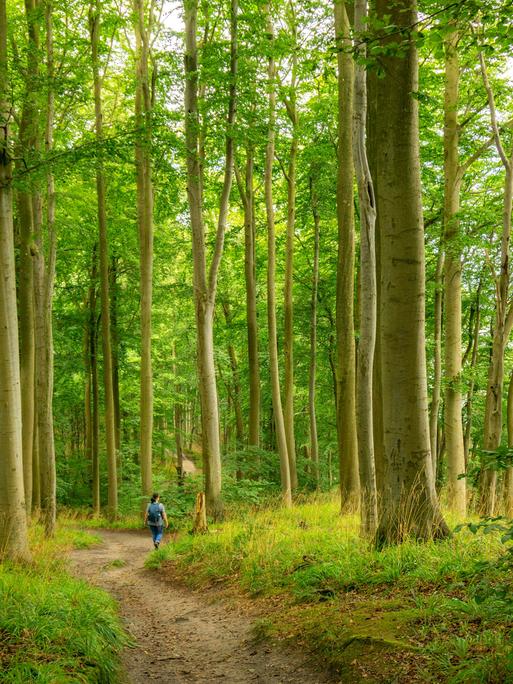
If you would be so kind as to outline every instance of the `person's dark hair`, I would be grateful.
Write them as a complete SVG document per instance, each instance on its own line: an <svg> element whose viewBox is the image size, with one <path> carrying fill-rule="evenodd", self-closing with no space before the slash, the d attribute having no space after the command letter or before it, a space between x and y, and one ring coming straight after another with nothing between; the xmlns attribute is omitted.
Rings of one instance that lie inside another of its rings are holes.
<svg viewBox="0 0 513 684"><path fill-rule="evenodd" d="M159 498L159 494L157 493L153 493L151 498L151 502L154 503Z"/></svg>

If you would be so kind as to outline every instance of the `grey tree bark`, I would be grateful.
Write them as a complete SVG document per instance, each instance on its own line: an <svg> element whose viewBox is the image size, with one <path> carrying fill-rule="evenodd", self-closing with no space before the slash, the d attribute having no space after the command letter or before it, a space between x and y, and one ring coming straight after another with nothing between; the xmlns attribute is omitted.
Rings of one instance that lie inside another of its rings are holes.
<svg viewBox="0 0 513 684"><path fill-rule="evenodd" d="M383 39L384 44L402 42L403 55L386 54L382 58L384 76L378 85L380 117L378 121L378 138L385 142L378 150L377 167L378 209L382 234L381 247L381 326L384 440L386 464L382 514L376 537L377 544L398 543L410 534L423 539L446 536L449 531L443 519L435 491L430 452L424 328L424 250L419 158L418 103L412 94L418 91L417 56L414 39L409 38L411 27L416 25L417 15L414 0L377 0L377 17L404 28L404 34L398 33Z"/></svg>
<svg viewBox="0 0 513 684"><path fill-rule="evenodd" d="M13 232L12 195L12 169L10 141L11 106L9 100L11 92L8 74L7 49L7 23L6 0L0 0L0 270L1 276L0 297L0 395L2 403L0 414L0 446L1 450L0 467L0 559L30 560L23 478L22 439L19 346L16 298L16 286Z"/></svg>

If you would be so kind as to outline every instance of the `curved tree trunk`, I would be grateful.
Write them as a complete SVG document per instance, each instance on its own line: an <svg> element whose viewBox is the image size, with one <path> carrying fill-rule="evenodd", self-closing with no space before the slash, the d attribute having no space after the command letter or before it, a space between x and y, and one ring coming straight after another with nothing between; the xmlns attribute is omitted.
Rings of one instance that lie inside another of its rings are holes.
<svg viewBox="0 0 513 684"><path fill-rule="evenodd" d="M353 124L353 148L359 200L360 216L360 340L358 350L357 379L357 424L359 463L361 527L363 535L373 537L377 529L378 519L377 495L374 451L373 408L373 366L376 336L376 306L377 298L376 275L375 240L376 208L374 190L366 153L366 114L367 106L366 75L364 65L357 62L355 66ZM367 13L367 0L356 0L354 7L354 26L360 57L365 58L365 43L359 39L360 32L364 30Z"/></svg>
<svg viewBox="0 0 513 684"><path fill-rule="evenodd" d="M378 139L384 141L378 152L378 204L382 234L381 249L381 318L383 409L386 469L383 510L376 538L378 545L400 542L410 534L423 539L448 535L448 529L443 519L435 491L430 452L425 351L424 312L424 247L421 199L417 100L411 95L418 90L416 49L412 39L404 56L383 55L382 62L385 73L378 86L380 117L378 124ZM377 0L377 17L408 28L415 25L417 16L414 0ZM398 41L395 34L384 39L384 43Z"/></svg>
<svg viewBox="0 0 513 684"><path fill-rule="evenodd" d="M355 257L354 234L352 125L353 102L353 65L351 53L350 28L344 0L335 0L335 23L338 69L338 161L337 194L338 246L336 329L337 333L337 425L340 477L341 501L342 509L357 507L359 502L359 480L357 438L356 429L354 309L354 275Z"/></svg>
<svg viewBox="0 0 513 684"><path fill-rule="evenodd" d="M275 143L275 115L276 99L275 86L276 71L273 53L274 47L274 31L271 20L269 6L267 6L267 35L270 42L267 73L269 86L269 121L268 136L265 157L265 176L264 180L266 212L268 237L267 288L268 342L269 358L269 367L272 395L272 404L278 452L279 456L282 493L285 506L291 506L291 480L286 436L281 399L277 341L275 278L276 262L276 243L274 210L272 186L273 166Z"/></svg>

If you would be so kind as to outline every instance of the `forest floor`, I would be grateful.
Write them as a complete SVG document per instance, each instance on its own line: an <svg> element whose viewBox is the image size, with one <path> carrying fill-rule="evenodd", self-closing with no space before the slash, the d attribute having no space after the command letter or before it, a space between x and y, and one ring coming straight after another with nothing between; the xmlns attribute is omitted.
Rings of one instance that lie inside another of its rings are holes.
<svg viewBox="0 0 513 684"><path fill-rule="evenodd" d="M104 530L98 531L104 543L95 547L72 551L72 558L75 574L108 591L117 599L124 622L135 643L134 647L125 649L123 656L125 675L124 684L137 684L153 680L162 684L178 684L223 681L229 684L256 682L275 684L320 684L337 681L327 673L315 671L300 651L276 649L264 641L256 642L253 637L252 625L257 616L254 606L212 590L195 591L144 567L145 558L152 547L148 531L121 531Z"/></svg>

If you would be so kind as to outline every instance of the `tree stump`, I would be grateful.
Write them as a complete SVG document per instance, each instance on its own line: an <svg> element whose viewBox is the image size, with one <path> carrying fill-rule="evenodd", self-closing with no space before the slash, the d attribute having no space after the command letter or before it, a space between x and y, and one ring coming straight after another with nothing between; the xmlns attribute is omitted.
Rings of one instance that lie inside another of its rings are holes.
<svg viewBox="0 0 513 684"><path fill-rule="evenodd" d="M206 507L205 492L199 492L196 497L195 511L194 518L193 530L192 530L194 534L205 534L208 530L206 515Z"/></svg>

